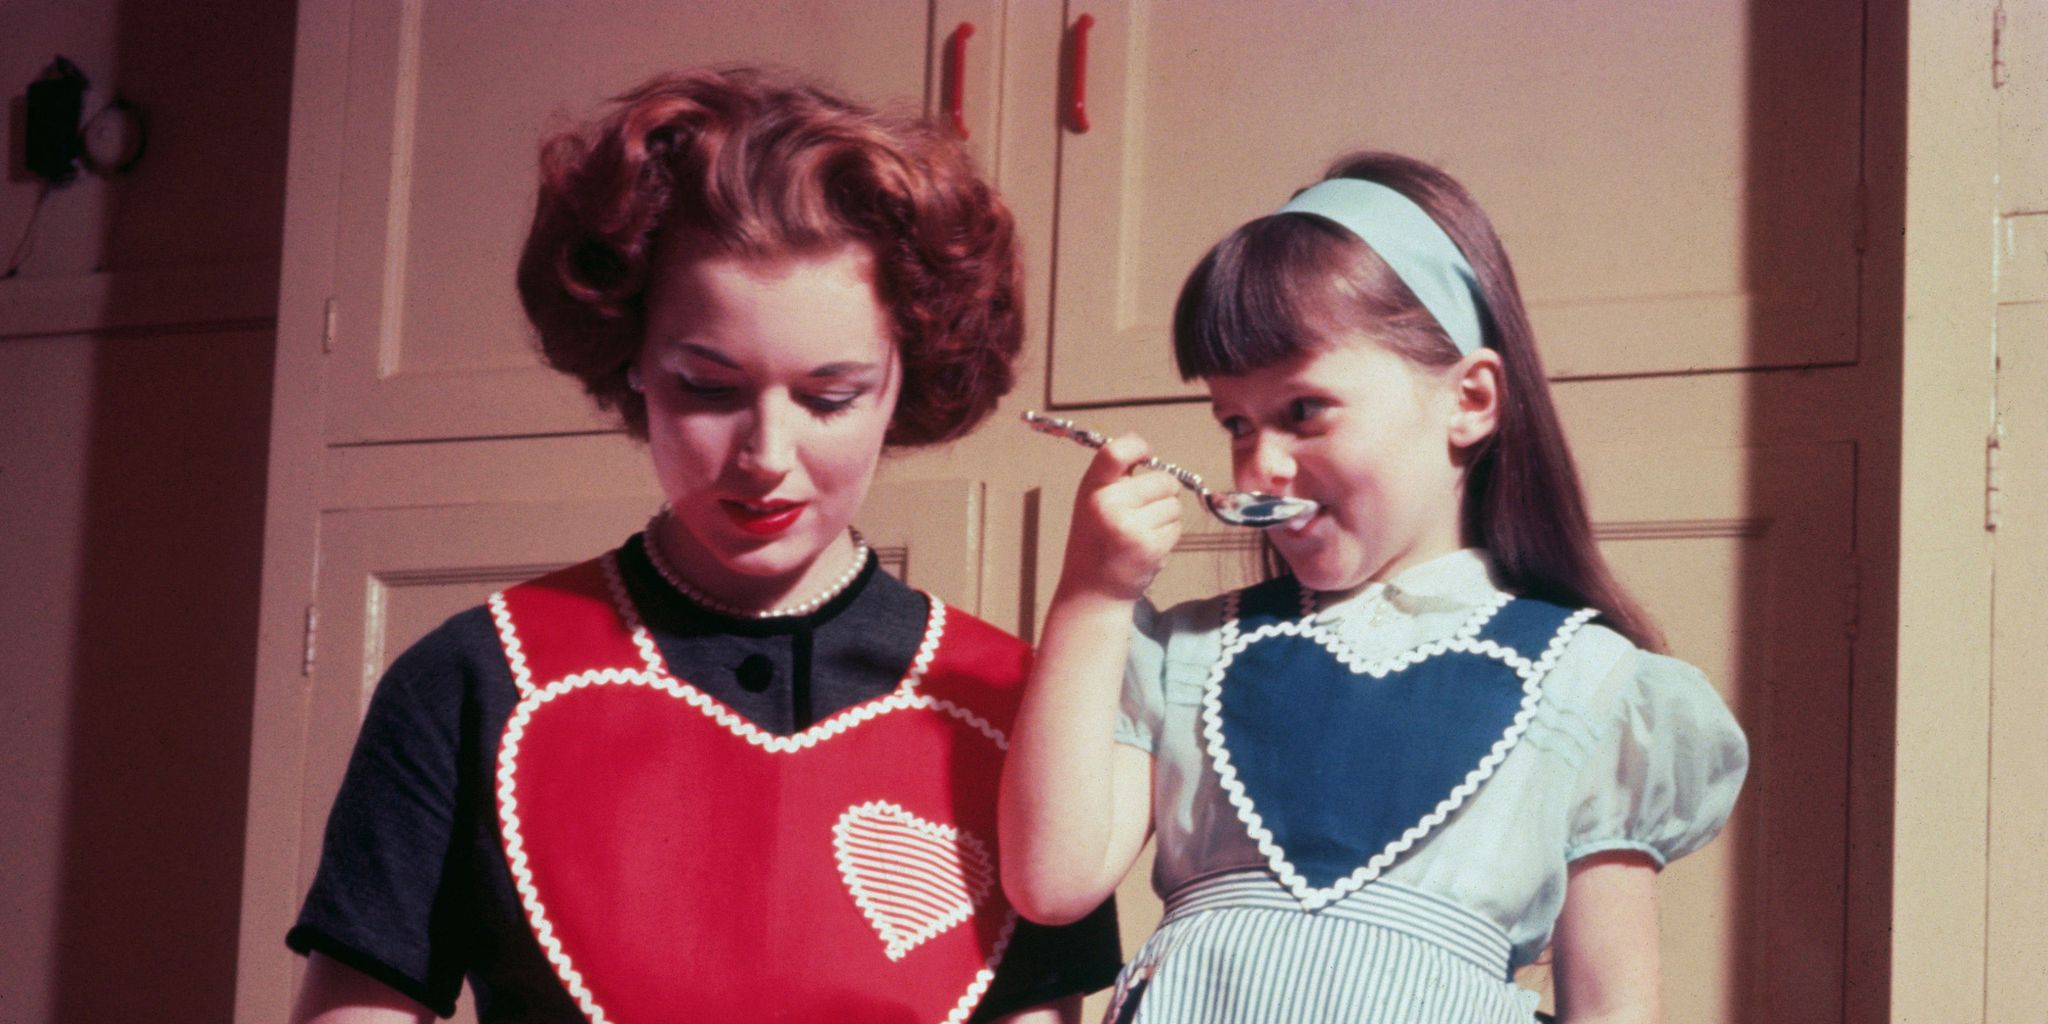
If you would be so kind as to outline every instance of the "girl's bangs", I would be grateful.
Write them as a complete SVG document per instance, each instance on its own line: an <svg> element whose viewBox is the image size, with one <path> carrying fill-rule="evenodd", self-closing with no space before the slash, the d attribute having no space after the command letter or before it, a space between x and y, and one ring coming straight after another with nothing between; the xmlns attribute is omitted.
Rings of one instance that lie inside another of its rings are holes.
<svg viewBox="0 0 2048 1024"><path fill-rule="evenodd" d="M1270 216L1248 223L1216 245L1191 272L1176 303L1173 331L1177 369L1184 380L1234 375L1270 366L1314 349L1331 324L1333 307L1339 304L1340 274L1344 239L1343 229L1313 217Z"/></svg>

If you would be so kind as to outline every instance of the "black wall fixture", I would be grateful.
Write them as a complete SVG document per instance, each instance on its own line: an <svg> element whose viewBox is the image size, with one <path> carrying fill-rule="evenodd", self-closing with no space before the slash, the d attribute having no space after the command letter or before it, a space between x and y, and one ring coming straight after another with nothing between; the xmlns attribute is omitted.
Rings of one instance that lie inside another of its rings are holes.
<svg viewBox="0 0 2048 1024"><path fill-rule="evenodd" d="M90 83L79 67L60 55L55 58L26 90L26 114L24 163L31 173L52 185L63 185L75 179L83 146L80 131L85 93Z"/></svg>

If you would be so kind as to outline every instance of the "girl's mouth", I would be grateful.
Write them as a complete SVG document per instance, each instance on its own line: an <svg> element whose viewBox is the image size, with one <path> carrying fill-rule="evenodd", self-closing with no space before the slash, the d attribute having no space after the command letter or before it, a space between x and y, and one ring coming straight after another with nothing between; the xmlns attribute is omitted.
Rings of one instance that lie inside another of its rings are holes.
<svg viewBox="0 0 2048 1024"><path fill-rule="evenodd" d="M784 501L750 502L734 500L721 500L720 507L740 530L753 536L772 536L783 532L795 523L806 507L804 503Z"/></svg>
<svg viewBox="0 0 2048 1024"><path fill-rule="evenodd" d="M1266 528L1268 532L1280 532L1290 534L1298 534L1304 531L1323 516L1323 511L1320 507L1312 511Z"/></svg>

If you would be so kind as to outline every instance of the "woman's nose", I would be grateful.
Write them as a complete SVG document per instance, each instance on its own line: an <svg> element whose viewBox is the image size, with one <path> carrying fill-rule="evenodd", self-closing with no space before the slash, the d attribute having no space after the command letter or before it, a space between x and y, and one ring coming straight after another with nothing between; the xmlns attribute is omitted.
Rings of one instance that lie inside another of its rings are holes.
<svg viewBox="0 0 2048 1024"><path fill-rule="evenodd" d="M1286 437L1272 432L1262 432L1256 436L1248 447L1242 448L1234 462L1235 485L1239 490L1264 491L1283 493L1294 477L1296 466Z"/></svg>
<svg viewBox="0 0 2048 1024"><path fill-rule="evenodd" d="M793 402L777 396L766 396L756 404L750 427L742 441L738 461L742 469L758 477L771 478L787 474L794 466L798 423Z"/></svg>

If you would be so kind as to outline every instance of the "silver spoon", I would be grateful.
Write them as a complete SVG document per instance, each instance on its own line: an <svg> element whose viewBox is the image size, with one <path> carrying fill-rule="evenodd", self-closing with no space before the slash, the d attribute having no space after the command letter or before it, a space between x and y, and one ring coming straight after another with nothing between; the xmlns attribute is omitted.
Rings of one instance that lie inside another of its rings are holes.
<svg viewBox="0 0 2048 1024"><path fill-rule="evenodd" d="M1315 511L1319 507L1316 501L1261 492L1218 492L1207 488L1197 473L1153 457L1139 465L1167 473L1197 495L1206 509L1217 519L1228 524L1261 528L1275 526ZM1071 420L1043 415L1034 411L1026 411L1021 415L1025 422L1040 432L1069 439L1090 448L1101 448L1110 439L1099 432L1080 427Z"/></svg>

